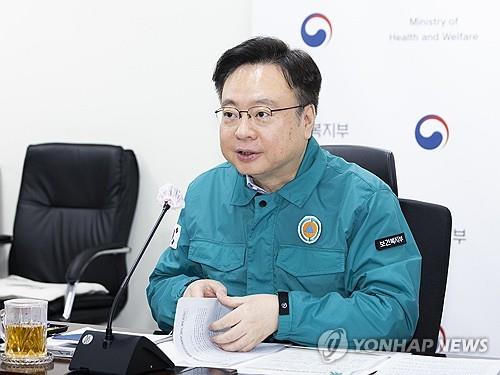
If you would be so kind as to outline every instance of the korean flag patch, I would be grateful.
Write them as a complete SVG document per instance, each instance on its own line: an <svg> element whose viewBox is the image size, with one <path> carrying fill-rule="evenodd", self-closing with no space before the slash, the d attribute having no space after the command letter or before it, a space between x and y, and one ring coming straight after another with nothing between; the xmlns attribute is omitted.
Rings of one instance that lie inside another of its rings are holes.
<svg viewBox="0 0 500 375"><path fill-rule="evenodd" d="M170 247L173 249L177 249L177 245L180 237L181 231L181 226L178 224L176 224L172 234L172 238L170 242Z"/></svg>

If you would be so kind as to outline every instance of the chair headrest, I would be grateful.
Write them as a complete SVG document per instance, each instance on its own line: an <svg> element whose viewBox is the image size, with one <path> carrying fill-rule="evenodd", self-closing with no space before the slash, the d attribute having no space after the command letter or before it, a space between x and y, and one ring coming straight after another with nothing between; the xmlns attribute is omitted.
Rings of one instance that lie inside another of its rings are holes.
<svg viewBox="0 0 500 375"><path fill-rule="evenodd" d="M124 152L123 148L119 146L79 144L52 143L29 146L26 154L23 173L22 189L20 199L43 205L50 206L80 208L102 208L106 206L112 207L119 202L120 182L122 175Z"/></svg>

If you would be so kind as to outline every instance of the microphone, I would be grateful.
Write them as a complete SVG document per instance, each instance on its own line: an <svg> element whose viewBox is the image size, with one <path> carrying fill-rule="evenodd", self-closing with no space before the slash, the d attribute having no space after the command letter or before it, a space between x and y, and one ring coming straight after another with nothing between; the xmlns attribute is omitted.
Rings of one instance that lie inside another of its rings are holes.
<svg viewBox="0 0 500 375"><path fill-rule="evenodd" d="M135 374L175 368L174 363L151 341L143 336L112 333L112 323L118 304L126 289L132 276L165 214L171 208L175 209L184 207L184 201L181 191L171 184L164 184L159 190L157 198L163 205L162 211L148 236L144 245L122 283L114 299L109 315L106 332L88 330L83 333L76 348L68 369L93 373L110 374Z"/></svg>

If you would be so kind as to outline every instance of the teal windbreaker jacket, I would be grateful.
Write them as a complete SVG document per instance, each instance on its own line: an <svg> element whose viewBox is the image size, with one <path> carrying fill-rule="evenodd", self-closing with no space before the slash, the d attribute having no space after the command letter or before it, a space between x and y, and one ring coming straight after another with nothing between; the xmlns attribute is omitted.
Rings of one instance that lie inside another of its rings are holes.
<svg viewBox="0 0 500 375"><path fill-rule="evenodd" d="M316 346L323 332L343 328L351 348L355 339L411 339L417 324L421 257L395 196L386 184L369 172L321 149L315 139L311 138L296 177L273 194L260 194L246 186L246 179L229 163L222 164L196 178L187 189L185 208L181 211L171 245L161 256L150 278L147 295L152 313L160 328L172 327L177 302L190 282L202 278L218 280L226 286L229 295L238 296L289 291L289 315L279 315L279 326L273 337L280 340L289 340L302 345Z"/></svg>

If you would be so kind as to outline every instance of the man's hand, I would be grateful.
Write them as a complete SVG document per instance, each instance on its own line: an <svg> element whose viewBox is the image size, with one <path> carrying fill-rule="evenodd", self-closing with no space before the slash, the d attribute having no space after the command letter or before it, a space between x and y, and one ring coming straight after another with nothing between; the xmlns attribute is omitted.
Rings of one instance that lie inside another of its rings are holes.
<svg viewBox="0 0 500 375"><path fill-rule="evenodd" d="M190 283L184 292L183 297L216 297L217 293L227 295L227 291L224 285L218 281L209 279L201 279Z"/></svg>
<svg viewBox="0 0 500 375"><path fill-rule="evenodd" d="M262 294L239 297L228 297L226 292L220 292L216 294L218 299L223 305L235 309L220 319L212 323L209 327L212 331L227 329L227 331L211 338L217 344L223 349L229 351L250 351L267 337L276 331L278 327L278 318L279 312L278 299L277 295Z"/></svg>

